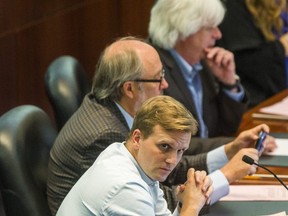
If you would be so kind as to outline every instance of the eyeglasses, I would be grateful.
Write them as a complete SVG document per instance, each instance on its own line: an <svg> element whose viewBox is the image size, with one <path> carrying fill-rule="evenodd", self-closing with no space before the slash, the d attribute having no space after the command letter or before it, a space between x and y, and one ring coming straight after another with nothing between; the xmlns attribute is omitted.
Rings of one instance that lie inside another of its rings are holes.
<svg viewBox="0 0 288 216"><path fill-rule="evenodd" d="M137 82L159 82L159 89L161 85L163 80L165 77L165 69L163 68L161 72L162 72L160 79L136 79L132 81Z"/></svg>

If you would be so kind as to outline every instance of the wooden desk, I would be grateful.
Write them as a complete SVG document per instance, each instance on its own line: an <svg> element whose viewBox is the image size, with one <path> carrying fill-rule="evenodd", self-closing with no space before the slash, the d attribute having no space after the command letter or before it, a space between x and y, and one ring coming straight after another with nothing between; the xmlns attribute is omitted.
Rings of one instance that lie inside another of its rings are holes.
<svg viewBox="0 0 288 216"><path fill-rule="evenodd" d="M242 119L242 122L238 131L238 135L241 131L245 130L250 129L258 125L263 123L267 124L270 128L270 132L273 133L288 133L288 121L286 120L276 120L260 119L256 119L252 117L253 112L254 113L259 113L261 108L264 107L268 106L280 101L284 98L288 96L288 89L287 89L265 101L261 103L257 106L247 111L244 115ZM253 179L248 177L235 183L236 184L281 184L274 178L263 178ZM266 167L268 168L278 175L288 175L288 167L282 168L284 167ZM262 174L271 174L264 170L260 168L259 168L257 172L257 173ZM288 179L281 179L287 184L288 184Z"/></svg>
<svg viewBox="0 0 288 216"><path fill-rule="evenodd" d="M253 112L254 113L259 113L261 108L264 107L268 106L280 101L284 98L288 96L288 89L287 89L265 101L261 103L257 106L247 111L244 115L240 126L238 132L239 133L244 130L246 130L256 126L263 123L267 124L270 128L270 132L277 133L288 133L288 121L282 120L276 120L260 119L256 119L252 117Z"/></svg>

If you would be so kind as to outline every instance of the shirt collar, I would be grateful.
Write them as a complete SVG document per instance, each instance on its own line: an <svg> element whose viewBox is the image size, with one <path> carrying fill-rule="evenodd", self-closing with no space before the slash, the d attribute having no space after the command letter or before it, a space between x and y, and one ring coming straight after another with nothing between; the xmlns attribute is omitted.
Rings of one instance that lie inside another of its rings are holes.
<svg viewBox="0 0 288 216"><path fill-rule="evenodd" d="M117 106L124 117L128 125L129 129L133 128L132 127L133 121L134 119L129 113L125 111L121 105L114 101Z"/></svg>
<svg viewBox="0 0 288 216"><path fill-rule="evenodd" d="M193 65L191 65L174 49L170 49L169 51L176 61L181 70L182 72L183 70L183 75L184 75L186 79L188 76L193 79L193 78L196 74L197 73L201 70L202 70L203 67L200 62L197 63Z"/></svg>

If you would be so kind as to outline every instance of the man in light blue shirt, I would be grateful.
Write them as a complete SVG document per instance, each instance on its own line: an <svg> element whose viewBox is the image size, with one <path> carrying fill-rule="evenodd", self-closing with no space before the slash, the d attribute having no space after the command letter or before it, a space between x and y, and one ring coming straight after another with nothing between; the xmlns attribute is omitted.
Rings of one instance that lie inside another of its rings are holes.
<svg viewBox="0 0 288 216"><path fill-rule="evenodd" d="M62 203L57 213L58 216L89 215L111 215L115 216L119 215L164 215L172 215L168 208L162 192L159 186L159 181L164 181L180 160L184 151L188 149L191 137L197 130L197 123L191 114L184 106L174 99L168 96L158 96L146 101L137 113L126 142L112 144L102 152L92 166L83 175L70 191ZM208 202L213 189L211 179L207 176L205 171L195 171L192 167L187 174L187 181L177 189L177 195L181 204L175 210L173 215L189 216L198 215L203 205Z"/></svg>

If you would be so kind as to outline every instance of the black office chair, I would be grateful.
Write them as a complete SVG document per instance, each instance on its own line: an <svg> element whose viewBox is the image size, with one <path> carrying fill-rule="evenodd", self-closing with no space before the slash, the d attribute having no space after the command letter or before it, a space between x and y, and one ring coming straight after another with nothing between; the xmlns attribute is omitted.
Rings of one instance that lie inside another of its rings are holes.
<svg viewBox="0 0 288 216"><path fill-rule="evenodd" d="M83 67L78 60L71 56L61 56L54 60L49 66L46 72L45 77L45 86L47 94L52 106L58 130L60 130L66 122L78 108L82 102L83 98L90 90L90 83L87 78L86 73Z"/></svg>
<svg viewBox="0 0 288 216"><path fill-rule="evenodd" d="M24 105L13 108L0 117L0 187L5 211L7 216L51 216L46 197L46 186L48 163L50 149L57 135L57 131L53 127L49 118L45 112L36 106L30 105Z"/></svg>

